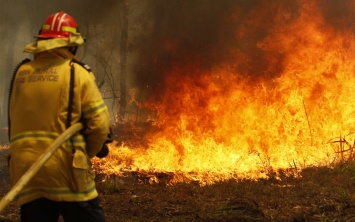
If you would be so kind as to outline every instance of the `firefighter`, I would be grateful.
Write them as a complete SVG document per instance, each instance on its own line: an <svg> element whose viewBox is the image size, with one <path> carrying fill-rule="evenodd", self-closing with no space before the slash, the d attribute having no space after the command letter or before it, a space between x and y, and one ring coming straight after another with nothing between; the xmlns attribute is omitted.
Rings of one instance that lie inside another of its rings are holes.
<svg viewBox="0 0 355 222"><path fill-rule="evenodd" d="M90 159L99 153L101 158L107 154L107 146L103 145L109 132L109 116L108 111L96 83L90 67L78 61L75 55L77 47L84 44L84 39L77 29L77 22L71 16L64 12L59 12L49 16L43 25L34 43L28 44L23 51L33 54L33 60L24 62L15 70L10 89L9 104L10 172L11 182L13 186L52 142L57 137L70 126L80 121L86 127L61 146L18 195L18 202L21 208L21 221L40 221L50 222L58 221L60 214L65 221L96 221L100 222L105 220L103 209L100 205L93 174Z"/></svg>

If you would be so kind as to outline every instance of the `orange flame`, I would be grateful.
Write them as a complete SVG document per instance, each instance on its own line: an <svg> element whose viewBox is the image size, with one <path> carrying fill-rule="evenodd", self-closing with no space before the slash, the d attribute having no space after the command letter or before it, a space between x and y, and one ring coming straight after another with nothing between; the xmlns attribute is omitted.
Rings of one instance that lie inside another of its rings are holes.
<svg viewBox="0 0 355 222"><path fill-rule="evenodd" d="M248 73L237 72L235 66L248 62L238 48L230 48L230 53L236 61L229 60L207 71L196 68L190 64L177 66L166 73L165 83L167 87L160 103L152 102L145 105L158 113L158 117L154 119L154 123L161 131L149 134L149 148L127 146L111 147L111 153L108 158L101 160L97 163L104 172L110 174L119 174L125 171L162 172L172 172L176 173L175 182L185 180L196 180L202 183L209 183L234 178L257 178L264 177L267 169L283 169L291 167L302 167L328 164L333 161L339 148L339 143L331 143L336 140L354 138L355 122L355 82L354 73L355 37L352 32L338 31L326 24L315 4L307 2L301 5L299 17L286 24L284 20L291 16L288 12L280 12L276 17L275 24L267 37L257 43L257 47L265 53L272 55L276 53L284 58L281 65L271 55L267 67L280 67L281 72L276 76L270 76L267 69L257 78L248 77ZM243 36L248 24L236 30L235 37ZM233 14L230 19L238 19L237 15ZM261 12L255 11L255 15Z"/></svg>

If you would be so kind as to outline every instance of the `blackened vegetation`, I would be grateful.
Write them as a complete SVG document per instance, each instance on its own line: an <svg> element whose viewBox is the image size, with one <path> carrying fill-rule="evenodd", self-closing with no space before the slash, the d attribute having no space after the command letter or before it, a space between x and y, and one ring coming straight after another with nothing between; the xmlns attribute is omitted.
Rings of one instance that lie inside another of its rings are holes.
<svg viewBox="0 0 355 222"><path fill-rule="evenodd" d="M102 194L103 203L110 221L128 220L133 221L329 221L350 221L355 219L355 198L353 194L355 189L354 174L355 162L348 162L335 166L334 168L326 167L311 168L305 169L297 175L288 172L280 173L281 177L277 178L266 178L255 181L249 180L229 180L201 187L198 183L194 182L168 185L170 180L174 177L173 173L162 173L136 172L128 173L123 177L115 177L107 178L103 175L99 175L98 179L99 189Z"/></svg>

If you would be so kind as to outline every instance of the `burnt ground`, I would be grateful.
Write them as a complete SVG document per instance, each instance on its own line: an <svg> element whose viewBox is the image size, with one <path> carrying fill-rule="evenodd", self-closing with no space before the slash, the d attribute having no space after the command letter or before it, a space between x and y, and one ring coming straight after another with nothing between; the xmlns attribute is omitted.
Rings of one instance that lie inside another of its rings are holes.
<svg viewBox="0 0 355 222"><path fill-rule="evenodd" d="M125 221L212 221L327 221L355 221L355 161L349 161L330 167L307 168L300 172L293 172L295 169L270 173L269 178L256 181L249 180L220 182L212 185L201 186L197 183L180 183L173 186L166 186L173 174L163 173L153 175L159 179L160 183L151 184L147 174L131 172L121 177L108 177L104 175L97 175L97 185L108 222ZM10 189L9 174L5 159L8 152L6 148L1 148L0 153L0 197L4 196ZM14 200L0 214L0 221L19 221L19 208ZM279 180L275 177L277 173Z"/></svg>

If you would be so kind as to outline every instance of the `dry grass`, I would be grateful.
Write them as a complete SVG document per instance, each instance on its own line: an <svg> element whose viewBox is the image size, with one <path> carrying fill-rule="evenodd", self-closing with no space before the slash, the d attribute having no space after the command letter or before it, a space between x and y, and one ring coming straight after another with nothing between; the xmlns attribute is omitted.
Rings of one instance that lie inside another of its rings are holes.
<svg viewBox="0 0 355 222"><path fill-rule="evenodd" d="M133 173L124 177L112 177L103 183L98 182L98 187L102 194L102 199L109 221L355 221L355 162L339 163L335 168L323 167L304 169L301 173L301 177L297 178L290 175L284 177L280 180L272 178L255 181L246 180L242 181L227 181L201 187L196 183L183 183L172 186L166 186L165 183L151 185L144 175ZM288 174L284 172L278 172L279 177ZM162 181L170 176L160 175ZM104 176L100 174L98 178Z"/></svg>

